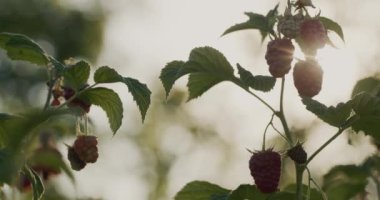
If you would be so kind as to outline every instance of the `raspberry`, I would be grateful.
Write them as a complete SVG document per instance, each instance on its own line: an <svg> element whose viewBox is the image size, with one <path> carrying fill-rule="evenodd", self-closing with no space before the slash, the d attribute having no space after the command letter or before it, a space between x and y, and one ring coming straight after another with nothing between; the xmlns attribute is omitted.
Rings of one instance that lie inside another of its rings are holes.
<svg viewBox="0 0 380 200"><path fill-rule="evenodd" d="M249 161L249 166L251 174L254 180L256 185L261 192L266 193L271 193L276 191L278 186L281 172L281 157L279 153L272 151L272 149L267 149L269 150L260 151L253 153Z"/></svg>
<svg viewBox="0 0 380 200"><path fill-rule="evenodd" d="M291 64L293 57L294 47L291 41L291 40L283 38L284 39L276 39L269 42L267 46L267 51L265 57L266 61L269 66L269 70L272 76L275 77L282 77L289 72L290 68L291 68Z"/></svg>
<svg viewBox="0 0 380 200"><path fill-rule="evenodd" d="M60 104L60 102L58 98L54 98L52 102L51 101L51 106L59 106Z"/></svg>
<svg viewBox="0 0 380 200"><path fill-rule="evenodd" d="M29 162L32 169L41 175L44 180L48 180L50 176L60 174L61 172L60 166L59 166L58 162L62 161L62 156L60 152L55 148L51 147L39 147L41 148L36 149L30 159Z"/></svg>
<svg viewBox="0 0 380 200"><path fill-rule="evenodd" d="M293 74L294 84L297 89L300 96L308 97L312 97L316 95L320 92L322 86L323 74L322 68L320 66L314 59L309 59L305 61L299 61L299 62L295 64Z"/></svg>
<svg viewBox="0 0 380 200"><path fill-rule="evenodd" d="M91 104L82 100L78 98L74 98L68 105L70 107L79 107L84 111L87 113L89 112ZM64 98L67 100L71 98L75 93L75 92L72 88L64 87Z"/></svg>
<svg viewBox="0 0 380 200"><path fill-rule="evenodd" d="M83 161L87 163L95 163L98 157L98 150L96 145L98 144L97 140L95 136L78 136L75 142L74 143L73 147L79 158Z"/></svg>
<svg viewBox="0 0 380 200"><path fill-rule="evenodd" d="M74 148L70 147L68 147L68 158L70 162L70 164L72 169L78 171L82 169L86 166L86 162L85 162L79 158L78 154L75 152Z"/></svg>
<svg viewBox="0 0 380 200"><path fill-rule="evenodd" d="M327 35L327 31L319 19L313 18L315 19L311 19L305 20L300 24L299 31L299 41L301 49L307 54L314 55L315 55L317 49L322 48L324 47L328 40Z"/></svg>
<svg viewBox="0 0 380 200"><path fill-rule="evenodd" d="M307 159L307 154L303 148L301 144L297 144L297 145L287 151L287 155L294 161L299 164L303 164L306 163Z"/></svg>
<svg viewBox="0 0 380 200"><path fill-rule="evenodd" d="M299 28L301 23L303 19L303 16L301 15L291 16L291 15L289 16L281 16L277 25L277 27L278 31L286 37L292 39L297 37L299 32Z"/></svg>
<svg viewBox="0 0 380 200"><path fill-rule="evenodd" d="M27 192L31 190L32 186L31 182L27 176L23 173L20 173L18 178L16 186L20 191L21 192Z"/></svg>

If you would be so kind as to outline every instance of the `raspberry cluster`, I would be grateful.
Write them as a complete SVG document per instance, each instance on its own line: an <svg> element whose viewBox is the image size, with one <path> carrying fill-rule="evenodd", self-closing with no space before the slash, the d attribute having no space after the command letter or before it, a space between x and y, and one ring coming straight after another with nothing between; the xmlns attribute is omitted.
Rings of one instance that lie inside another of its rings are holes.
<svg viewBox="0 0 380 200"><path fill-rule="evenodd" d="M81 136L77 136L77 138L74 143L72 147L68 147L68 158L70 162L71 166L71 168L78 171L82 169L86 166L87 163L94 163L96 162L99 155L98 152L97 143L98 145L97 139L95 136L91 136L83 135Z"/></svg>

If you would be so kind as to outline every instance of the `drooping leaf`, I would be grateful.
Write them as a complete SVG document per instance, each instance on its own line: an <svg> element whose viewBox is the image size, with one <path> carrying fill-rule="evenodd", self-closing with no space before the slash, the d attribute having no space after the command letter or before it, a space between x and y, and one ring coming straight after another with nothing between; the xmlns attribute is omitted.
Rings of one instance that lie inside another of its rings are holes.
<svg viewBox="0 0 380 200"><path fill-rule="evenodd" d="M229 196L228 196L227 200L243 200L247 199L251 200L265 200L268 198L268 194L261 193L256 187L257 186L253 185L243 184L244 185L240 185L237 189L233 190Z"/></svg>
<svg viewBox="0 0 380 200"><path fill-rule="evenodd" d="M193 181L184 186L175 196L175 200L225 200L228 195L229 195L230 191L230 190L225 189L217 185L213 184L203 181Z"/></svg>
<svg viewBox="0 0 380 200"><path fill-rule="evenodd" d="M332 106L328 107L321 103L313 99L309 98L303 98L302 101L305 106L306 104L306 109L318 116L320 119L329 124L332 126L339 127L343 125L351 114L352 106L350 101L346 103L340 103L336 105L338 106Z"/></svg>
<svg viewBox="0 0 380 200"><path fill-rule="evenodd" d="M7 55L13 60L19 60L26 61L30 62L34 64L46 66L48 63L48 59L46 54L40 46L35 42L31 39L25 36L20 34L8 33L2 32L4 33L0 33L0 47L7 51Z"/></svg>
<svg viewBox="0 0 380 200"><path fill-rule="evenodd" d="M123 81L127 86L129 90L129 91L132 95L134 100L138 106L142 117L143 122L144 120L151 101L150 96L151 96L151 92L147 86L146 84L141 83L136 79L131 78L127 77L125 77L124 76Z"/></svg>
<svg viewBox="0 0 380 200"><path fill-rule="evenodd" d="M365 192L365 188L367 184L368 171L362 169L362 167L354 165L339 165L331 169L323 178L323 189L326 193L329 199L340 200L345 200L350 199L357 195L357 194Z"/></svg>
<svg viewBox="0 0 380 200"><path fill-rule="evenodd" d="M274 77L268 76L264 76L260 75L254 76L250 72L239 65L238 66L238 72L240 76L240 80L247 86L252 88L252 89L261 91L266 92L267 92L273 89L274 85L275 87L276 80Z"/></svg>
<svg viewBox="0 0 380 200"><path fill-rule="evenodd" d="M178 72L180 75L190 73L189 81L187 85L189 90L189 96L188 100L198 97L213 86L223 81L232 80L234 77L233 72L233 68L227 60L222 53L215 49L210 47L194 48L190 54L189 59Z"/></svg>
<svg viewBox="0 0 380 200"><path fill-rule="evenodd" d="M364 92L355 96L353 100L352 99L353 105L353 109L358 117L359 115L359 120L356 121L352 126L353 130L357 131L363 131L366 135L370 135L376 139L376 140L380 140L380 122L379 124L380 118L380 98L369 94Z"/></svg>
<svg viewBox="0 0 380 200"><path fill-rule="evenodd" d="M23 172L28 179L31 183L33 192L33 200L38 200L42 199L43 194L45 189L41 179L35 171L30 168L26 166L23 168Z"/></svg>
<svg viewBox="0 0 380 200"><path fill-rule="evenodd" d="M358 94L362 92L365 92L376 96L380 96L380 80L374 77L370 77L359 80L357 83L356 83L353 89L351 96L353 98Z"/></svg>
<svg viewBox="0 0 380 200"><path fill-rule="evenodd" d="M107 83L122 82L123 78L121 75L119 75L117 71L107 66L102 66L95 71L94 78L95 83Z"/></svg>
<svg viewBox="0 0 380 200"><path fill-rule="evenodd" d="M334 32L344 41L344 36L343 31L340 25L336 22L328 18L324 17L319 17L319 19L324 26L327 30L330 30Z"/></svg>
<svg viewBox="0 0 380 200"><path fill-rule="evenodd" d="M109 122L112 132L113 130L114 135L120 127L122 123L123 113L123 107L120 98L117 93L110 89L102 87L98 87L96 88L92 88L86 90L77 97L95 105L99 106L106 112Z"/></svg>
<svg viewBox="0 0 380 200"><path fill-rule="evenodd" d="M186 62L180 61L173 61L169 63L163 68L159 77L165 89L166 95L167 98L169 94L169 93L175 82L175 81L181 77L179 73L179 72L184 64Z"/></svg>
<svg viewBox="0 0 380 200"><path fill-rule="evenodd" d="M66 86L70 87L77 91L83 88L87 82L90 74L90 66L87 62L83 61L80 61L75 64L66 68L64 73L64 77L65 85Z"/></svg>

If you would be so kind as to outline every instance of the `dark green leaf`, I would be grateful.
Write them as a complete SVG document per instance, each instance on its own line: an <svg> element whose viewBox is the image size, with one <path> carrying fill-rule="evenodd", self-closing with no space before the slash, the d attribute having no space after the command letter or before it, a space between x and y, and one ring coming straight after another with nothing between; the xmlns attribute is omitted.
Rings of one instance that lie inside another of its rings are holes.
<svg viewBox="0 0 380 200"><path fill-rule="evenodd" d="M340 38L344 41L344 36L343 31L340 25L332 20L328 18L324 17L319 17L319 19L326 29L329 30L333 31L338 34Z"/></svg>
<svg viewBox="0 0 380 200"><path fill-rule="evenodd" d="M238 66L238 72L240 76L240 80L247 86L252 88L252 89L261 91L266 92L270 91L275 86L276 80L274 77L269 76L265 76L257 75L259 76L254 76L247 70L246 70L239 65Z"/></svg>
<svg viewBox="0 0 380 200"><path fill-rule="evenodd" d="M351 96L353 98L358 94L362 92L366 92L368 93L376 96L380 96L380 80L374 77L367 77L369 78L365 78L358 81L354 87Z"/></svg>
<svg viewBox="0 0 380 200"><path fill-rule="evenodd" d="M111 128L114 134L116 133L116 132L120 127L122 123L123 113L123 107L120 98L117 93L110 89L101 87L97 87L99 88L93 88L85 90L82 94L79 95L79 98L95 105L99 106L106 112L109 122Z"/></svg>
<svg viewBox="0 0 380 200"><path fill-rule="evenodd" d="M201 95L213 86L223 81L232 80L234 77L233 72L233 68L227 60L222 53L215 49L210 47L194 48L190 54L189 61L185 63L178 73L181 75L184 74L190 73L189 81L187 85L189 90L189 100L193 99Z"/></svg>
<svg viewBox="0 0 380 200"><path fill-rule="evenodd" d="M32 169L28 167L24 167L23 170L23 172L30 182L31 182L33 191L33 200L39 200L42 198L44 191L44 186L41 179L36 172L32 170Z"/></svg>
<svg viewBox="0 0 380 200"><path fill-rule="evenodd" d="M94 78L95 83L108 83L121 82L123 81L123 77L120 75L119 75L117 71L107 66L102 66L95 71Z"/></svg>
<svg viewBox="0 0 380 200"><path fill-rule="evenodd" d="M21 161L14 151L9 149L0 149L0 183L3 183L12 184L14 180L14 178L18 173L21 166L20 166L22 162Z"/></svg>
<svg viewBox="0 0 380 200"><path fill-rule="evenodd" d="M246 200L244 199L253 200L265 200L268 198L268 194L261 193L256 187L255 185L250 185L244 184L246 185L241 185L231 193L227 199L228 200Z"/></svg>
<svg viewBox="0 0 380 200"><path fill-rule="evenodd" d="M144 85L137 80L132 78L125 77L124 79L123 77L123 81L127 86L128 88L139 108L142 118L143 122L145 118L145 117L151 101L150 96L151 96L151 92L145 83Z"/></svg>
<svg viewBox="0 0 380 200"><path fill-rule="evenodd" d="M267 13L266 17L268 29L268 32L272 33L273 35L274 33L274 26L277 21L278 15L278 10L279 4L277 4L274 8ZM263 37L263 41L265 39L264 35Z"/></svg>
<svg viewBox="0 0 380 200"><path fill-rule="evenodd" d="M169 63L162 69L160 76L161 81L165 89L166 95L167 98L170 92L170 91L176 80L180 78L179 72L184 64L184 62L182 61L173 61Z"/></svg>
<svg viewBox="0 0 380 200"><path fill-rule="evenodd" d="M328 107L321 103L317 101L310 98L303 98L302 101L306 107L306 109L318 116L320 119L329 124L332 126L338 127L342 126L349 116L350 116L352 107L351 102L343 103L339 103L336 107L332 106Z"/></svg>
<svg viewBox="0 0 380 200"><path fill-rule="evenodd" d="M268 23L266 17L260 14L253 13L249 12L245 13L249 18L249 20L245 22L234 25L227 29L222 35L223 36L230 33L237 31L249 29L256 29L266 33L269 31L268 28Z"/></svg>
<svg viewBox="0 0 380 200"><path fill-rule="evenodd" d="M368 171L362 169L362 167L354 165L339 165L341 166L336 166L329 171L323 178L323 190L326 192L329 199L340 200L346 200L351 198L355 196L360 193L365 192L365 188L367 184Z"/></svg>
<svg viewBox="0 0 380 200"><path fill-rule="evenodd" d="M176 194L175 199L176 200L223 200L227 197L230 192L230 190L225 189L217 185L213 184L203 181L194 181L189 183Z"/></svg>
<svg viewBox="0 0 380 200"><path fill-rule="evenodd" d="M353 100L352 99L353 105L353 109L359 118L352 126L353 130L357 131L364 131L365 134L370 135L379 141L380 137L380 98L369 94L364 92L355 96Z"/></svg>
<svg viewBox="0 0 380 200"><path fill-rule="evenodd" d="M307 185L303 184L302 187L302 188L304 199L315 200L322 200L323 198L323 194L322 196L321 192L316 189L311 187L309 192L309 188ZM290 184L284 188L283 192L288 192L283 195L289 195L291 194L296 195L296 188L297 188L296 184ZM310 192L310 195L308 199L308 194L309 194Z"/></svg>
<svg viewBox="0 0 380 200"><path fill-rule="evenodd" d="M13 60L19 60L31 62L31 63L39 65L47 65L48 63L48 59L45 52L44 52L40 46L31 39L23 35L10 33L0 33L0 47L7 51L7 55Z"/></svg>
<svg viewBox="0 0 380 200"><path fill-rule="evenodd" d="M87 82L90 74L90 66L87 62L83 61L80 61L75 64L65 69L64 76L65 86L70 87L77 91L83 88Z"/></svg>

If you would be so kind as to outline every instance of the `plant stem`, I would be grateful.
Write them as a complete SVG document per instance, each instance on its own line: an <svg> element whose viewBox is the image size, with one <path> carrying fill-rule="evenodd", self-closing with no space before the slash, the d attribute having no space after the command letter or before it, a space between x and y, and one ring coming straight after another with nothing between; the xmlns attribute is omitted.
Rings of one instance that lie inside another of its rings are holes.
<svg viewBox="0 0 380 200"><path fill-rule="evenodd" d="M314 157L319 153L334 140L340 135L344 132L344 130L351 126L354 122L355 122L360 118L356 115L353 116L347 120L347 122L339 128L336 134L335 134L321 146L310 156L306 162L306 165L313 160Z"/></svg>
<svg viewBox="0 0 380 200"><path fill-rule="evenodd" d="M81 94L89 89L90 89L96 86L97 84L98 83L94 83L94 84L84 89L77 92L71 97L58 107L56 108L59 109L65 106L66 105Z"/></svg>
<svg viewBox="0 0 380 200"><path fill-rule="evenodd" d="M287 138L290 143L291 146L293 146L293 142L289 127L288 126L285 116L284 111L283 103L284 99L285 81L285 77L282 78L281 86L280 103L280 111L275 113L277 114L276 115L280 120L283 126L285 134Z"/></svg>
<svg viewBox="0 0 380 200"><path fill-rule="evenodd" d="M46 110L48 108L51 98L52 94L52 90L56 81L56 79L53 79L52 69L48 69L48 74L49 78L48 83L49 84L48 87L48 92L44 107L43 106L43 110Z"/></svg>
<svg viewBox="0 0 380 200"><path fill-rule="evenodd" d="M297 200L303 200L303 183L302 185L303 179L303 174L305 169L304 165L302 165L295 163L296 173L296 190Z"/></svg>

